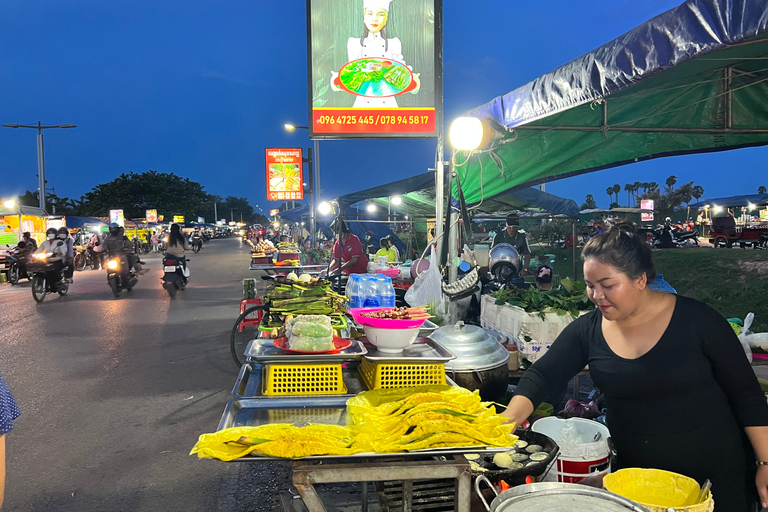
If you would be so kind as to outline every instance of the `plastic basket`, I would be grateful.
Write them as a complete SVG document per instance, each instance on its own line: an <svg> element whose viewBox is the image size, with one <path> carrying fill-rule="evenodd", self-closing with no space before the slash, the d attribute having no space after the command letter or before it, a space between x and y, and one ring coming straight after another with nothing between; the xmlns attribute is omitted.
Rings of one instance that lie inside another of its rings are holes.
<svg viewBox="0 0 768 512"><path fill-rule="evenodd" d="M341 364L302 364L298 365L265 365L263 388L263 394L270 396L310 395L329 395L346 394L347 389L343 381Z"/></svg>
<svg viewBox="0 0 768 512"><path fill-rule="evenodd" d="M371 362L364 358L359 367L359 372L368 389L389 389L446 383L444 364L436 363L429 364L417 363L398 364Z"/></svg>
<svg viewBox="0 0 768 512"><path fill-rule="evenodd" d="M699 485L695 480L686 476L671 472L662 470L642 468L625 468L605 476L603 480L603 486L607 490L633 500L646 507L653 512L665 512L672 507L679 512L711 512L714 508L714 501L710 491L702 503L693 503L699 491Z"/></svg>

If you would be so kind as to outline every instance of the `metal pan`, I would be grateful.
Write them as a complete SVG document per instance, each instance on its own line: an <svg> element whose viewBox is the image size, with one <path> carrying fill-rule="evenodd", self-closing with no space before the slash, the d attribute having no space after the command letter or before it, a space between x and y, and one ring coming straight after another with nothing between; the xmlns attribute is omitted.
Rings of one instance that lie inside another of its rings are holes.
<svg viewBox="0 0 768 512"><path fill-rule="evenodd" d="M238 377L232 392L233 397L241 399L254 398L263 398L273 400L277 400L287 398L284 396L267 396L263 395L262 365L253 363L247 363L242 366ZM342 367L342 379L348 391L345 395L328 395L331 396L341 396L349 398L367 389L355 365L355 368ZM296 396L304 398L313 399L318 396L314 395L312 396Z"/></svg>
<svg viewBox="0 0 768 512"><path fill-rule="evenodd" d="M252 363L317 363L326 363L352 361L359 360L368 352L361 342L356 340L352 340L352 344L347 348L335 354L315 354L311 355L295 354L289 354L273 345L274 340L259 338L250 341L244 353L247 362Z"/></svg>
<svg viewBox="0 0 768 512"><path fill-rule="evenodd" d="M312 423L346 425L347 421L346 405L347 397L341 396L325 397L319 396L296 398L265 398L232 400L226 406L217 430L235 427L282 423L289 423L300 426ZM302 459L322 459L353 460L379 458L412 458L428 456L439 456L452 454L481 453L504 451L510 448L482 447L465 447L444 449L422 450L413 452L380 454L364 453L346 456L311 456ZM250 456L234 460L242 462L258 462L266 460L286 460L263 456Z"/></svg>
<svg viewBox="0 0 768 512"><path fill-rule="evenodd" d="M371 362L381 362L385 361L395 363L422 363L431 362L444 363L456 358L456 356L439 343L429 338L419 338L411 345L405 348L401 354L395 355L379 352L375 346L367 342L366 338L360 338L366 342L365 345L367 352L364 357Z"/></svg>

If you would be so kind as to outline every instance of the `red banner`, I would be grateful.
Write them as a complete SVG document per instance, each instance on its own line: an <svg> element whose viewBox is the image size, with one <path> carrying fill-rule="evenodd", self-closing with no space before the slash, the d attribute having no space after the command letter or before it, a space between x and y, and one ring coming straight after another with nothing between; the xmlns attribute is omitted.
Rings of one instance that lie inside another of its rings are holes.
<svg viewBox="0 0 768 512"><path fill-rule="evenodd" d="M315 108L312 110L313 116L313 133L435 133L435 108L405 108L383 109L355 108Z"/></svg>
<svg viewBox="0 0 768 512"><path fill-rule="evenodd" d="M279 200L303 200L302 150L298 148L266 148L266 157L267 199L272 201Z"/></svg>

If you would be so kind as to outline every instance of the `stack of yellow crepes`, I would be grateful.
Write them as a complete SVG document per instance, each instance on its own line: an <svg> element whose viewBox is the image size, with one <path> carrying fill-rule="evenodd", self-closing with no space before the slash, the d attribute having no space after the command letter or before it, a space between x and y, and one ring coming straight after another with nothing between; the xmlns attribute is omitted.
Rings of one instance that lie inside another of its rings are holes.
<svg viewBox="0 0 768 512"><path fill-rule="evenodd" d="M212 434L201 435L191 454L229 461L253 453L272 457L295 458L322 455L349 455L362 452L389 453L441 448L483 446L505 447L514 445L518 438L514 434L514 424L504 424L505 418L496 414L492 404L481 402L479 394L459 387L435 385L391 390L376 390L364 392L350 399L346 404L350 426L316 424L300 427L287 424L276 424L226 429Z"/></svg>

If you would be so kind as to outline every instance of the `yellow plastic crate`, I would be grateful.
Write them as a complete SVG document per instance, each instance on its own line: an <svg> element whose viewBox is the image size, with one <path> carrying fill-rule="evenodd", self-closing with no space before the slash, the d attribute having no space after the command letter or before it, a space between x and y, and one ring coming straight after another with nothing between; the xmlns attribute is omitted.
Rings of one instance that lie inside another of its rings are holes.
<svg viewBox="0 0 768 512"><path fill-rule="evenodd" d="M263 385L263 394L270 396L308 395L328 395L345 394L347 389L343 381L341 364L304 364L300 365L269 365L265 366Z"/></svg>
<svg viewBox="0 0 768 512"><path fill-rule="evenodd" d="M438 363L425 364L417 363L410 363L398 364L371 362L364 358L359 367L359 371L368 389L390 389L435 384L446 384L444 364Z"/></svg>

